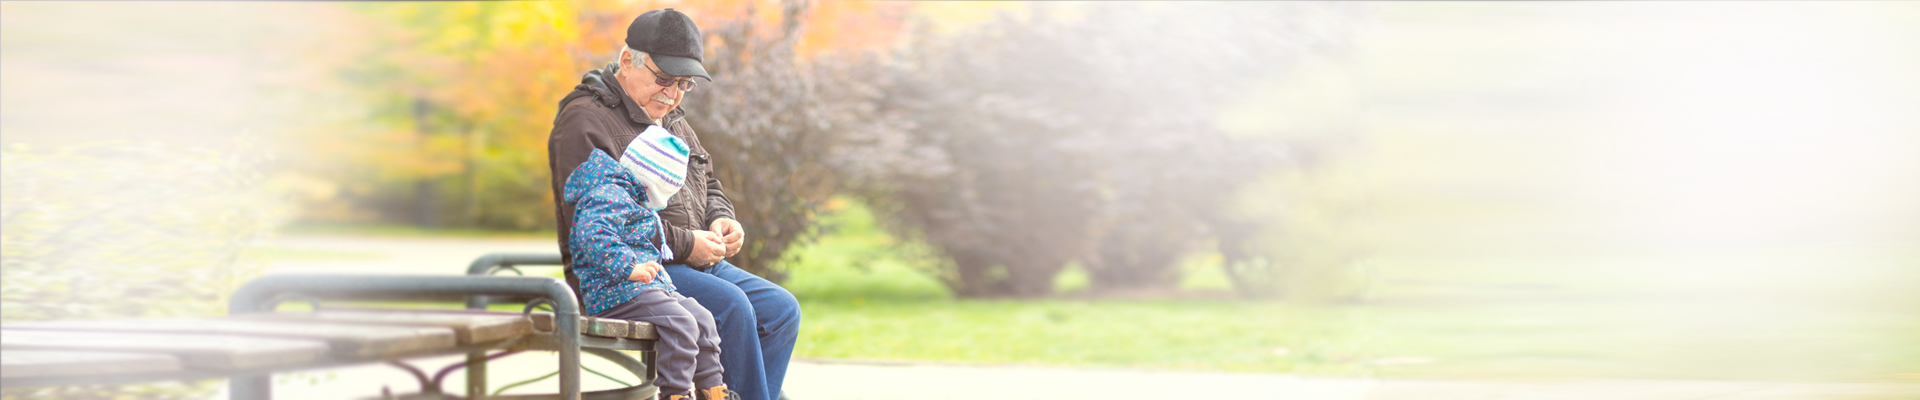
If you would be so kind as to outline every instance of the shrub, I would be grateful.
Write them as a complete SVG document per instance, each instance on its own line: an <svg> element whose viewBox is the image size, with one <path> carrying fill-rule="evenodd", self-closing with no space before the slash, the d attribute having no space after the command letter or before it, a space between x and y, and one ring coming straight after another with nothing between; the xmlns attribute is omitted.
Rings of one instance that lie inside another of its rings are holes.
<svg viewBox="0 0 1920 400"><path fill-rule="evenodd" d="M1200 4L1173 6L1130 2L1035 8L1032 18L1003 17L951 37L925 33L882 75L881 120L900 137L864 154L915 154L919 159L886 167L855 169L865 196L891 223L895 233L926 240L952 260L936 272L961 296L1038 296L1049 292L1053 275L1071 261L1083 261L1096 292L1171 288L1178 282L1174 262L1208 239L1212 220L1221 220L1240 185L1279 164L1286 142L1234 139L1215 126L1220 109L1243 98L1252 83L1308 55L1338 47L1345 33L1324 26L1343 22L1341 13L1320 12L1324 5L1266 4Z"/></svg>
<svg viewBox="0 0 1920 400"><path fill-rule="evenodd" d="M701 89L686 96L687 119L714 156L715 175L722 181L735 209L735 215L750 235L745 247L728 262L775 282L783 280L784 272L774 268L789 247L807 241L817 234L815 216L838 187L839 178L828 165L831 152L841 141L842 133L864 115L859 93L835 89L837 83L851 81L836 64L808 63L795 57L795 46L810 5L803 2L786 2L777 27L762 26L750 8L747 15L703 29L710 52L702 64L718 80L701 82Z"/></svg>

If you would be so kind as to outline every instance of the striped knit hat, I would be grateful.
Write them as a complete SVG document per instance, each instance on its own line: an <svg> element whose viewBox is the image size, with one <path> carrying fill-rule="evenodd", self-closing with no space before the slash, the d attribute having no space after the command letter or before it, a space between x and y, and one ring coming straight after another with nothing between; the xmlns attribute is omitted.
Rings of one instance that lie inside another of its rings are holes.
<svg viewBox="0 0 1920 400"><path fill-rule="evenodd" d="M684 142L657 125L650 125L626 147L624 153L619 159L620 164L628 168L645 188L648 197L645 206L653 210L657 211L665 208L670 198L681 189L684 183L690 149Z"/></svg>

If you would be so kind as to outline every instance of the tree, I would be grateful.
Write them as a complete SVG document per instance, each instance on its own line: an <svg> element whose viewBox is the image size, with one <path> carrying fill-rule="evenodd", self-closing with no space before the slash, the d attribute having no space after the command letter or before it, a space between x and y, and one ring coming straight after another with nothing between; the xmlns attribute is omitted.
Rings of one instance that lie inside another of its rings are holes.
<svg viewBox="0 0 1920 400"><path fill-rule="evenodd" d="M816 236L814 217L829 197L839 190L840 178L831 165L835 150L872 115L871 96L858 72L872 58L857 43L837 53L817 53L808 60L797 55L796 48L805 40L814 4L800 1L782 2L776 26L767 26L751 2L742 16L704 26L710 53L702 63L717 79L703 83L684 105L692 125L715 156L715 170L734 202L736 216L752 235L746 246L728 262L778 282L785 274L774 267L788 248ZM893 27L881 19L866 28L882 36ZM831 24L847 30L858 24ZM813 46L831 46L816 39Z"/></svg>
<svg viewBox="0 0 1920 400"><path fill-rule="evenodd" d="M1283 160L1284 144L1230 137L1214 126L1219 109L1240 98L1252 82L1345 37L1315 31L1325 15L1304 13L1325 5L1225 4L1166 5L1125 3L1036 8L1032 18L1001 17L968 32L950 36L924 35L889 73L880 107L899 136L896 153L935 155L886 167L859 168L849 174L864 177L865 196L893 220L895 232L925 239L952 259L937 272L961 296L1042 295L1050 289L1053 276L1070 261L1080 260L1092 277L1095 291L1119 291L1168 288L1177 282L1173 263L1203 241L1240 186Z"/></svg>
<svg viewBox="0 0 1920 400"><path fill-rule="evenodd" d="M545 148L558 99L578 84L581 74L612 61L631 20L641 11L671 6L649 2L580 1L572 2L443 3L358 5L364 37L339 69L368 106L369 121L304 135L309 146L338 156L308 161L305 168L344 183L347 200L371 212L374 220L422 225L528 230L554 226ZM858 82L842 75L881 43L870 37L890 37L904 5L872 2L779 2L772 12L760 12L770 1L703 2L699 7L682 7L705 31L705 66L717 78L689 94L684 109L715 161L716 169L751 236L747 247L730 262L777 280L775 265L787 248L814 235L812 215L839 182L825 161L865 104L859 88L817 82ZM809 26L832 26L816 33Z"/></svg>
<svg viewBox="0 0 1920 400"><path fill-rule="evenodd" d="M626 25L611 11L614 1L384 4L357 5L357 23L363 31L348 51L357 54L339 67L340 79L355 89L368 114L366 119L304 136L307 147L327 150L333 157L310 161L303 167L343 183L349 200L375 211L376 219L428 226L459 226L529 230L553 226L544 148L558 98L578 83L577 74L611 58L606 38Z"/></svg>

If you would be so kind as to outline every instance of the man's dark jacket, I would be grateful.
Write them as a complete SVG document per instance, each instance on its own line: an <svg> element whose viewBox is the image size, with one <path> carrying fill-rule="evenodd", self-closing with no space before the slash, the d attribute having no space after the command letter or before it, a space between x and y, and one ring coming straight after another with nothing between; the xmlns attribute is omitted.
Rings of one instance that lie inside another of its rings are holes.
<svg viewBox="0 0 1920 400"><path fill-rule="evenodd" d="M593 149L600 149L611 155L624 154L624 148L651 123L645 111L628 96L614 78L619 66L610 62L605 68L587 72L578 86L561 100L549 142L549 158L551 173L551 191L555 200L559 248L570 266L572 257L567 247L574 214L572 208L563 201L562 190L570 174L589 157ZM667 223L664 237L675 258L661 264L684 263L695 242L691 230L707 230L714 219L734 219L733 205L723 192L722 183L711 174L712 164L697 136L684 119L685 112L677 108L661 119L667 130L690 145L690 155L684 188L671 198L667 207L657 214ZM572 284L572 271L567 272Z"/></svg>

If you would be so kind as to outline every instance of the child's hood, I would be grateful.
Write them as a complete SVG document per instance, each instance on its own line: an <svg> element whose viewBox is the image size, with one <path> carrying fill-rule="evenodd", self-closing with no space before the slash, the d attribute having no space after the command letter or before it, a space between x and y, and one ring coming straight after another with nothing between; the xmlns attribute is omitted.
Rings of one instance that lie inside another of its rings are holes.
<svg viewBox="0 0 1920 400"><path fill-rule="evenodd" d="M589 155L588 159L577 167L569 176L563 190L563 200L570 203L577 201L597 187L610 184L615 185L634 199L636 203L641 203L644 195L644 189L638 182L632 171L622 165L612 157L600 149L593 149Z"/></svg>

